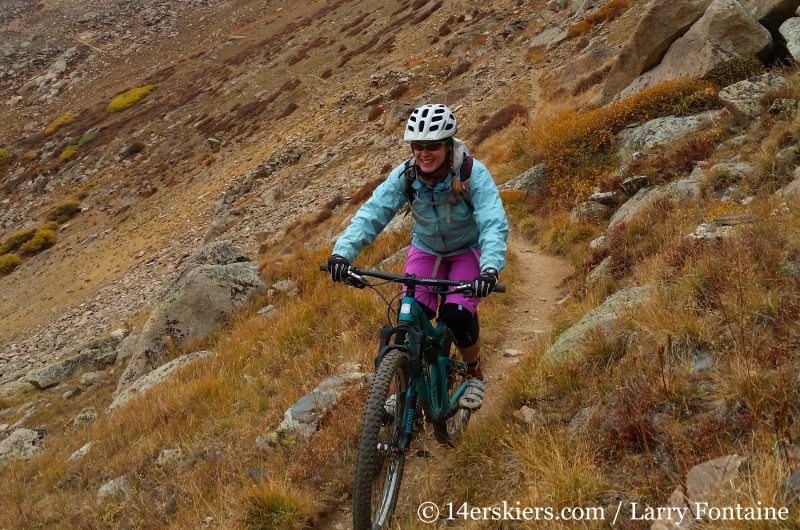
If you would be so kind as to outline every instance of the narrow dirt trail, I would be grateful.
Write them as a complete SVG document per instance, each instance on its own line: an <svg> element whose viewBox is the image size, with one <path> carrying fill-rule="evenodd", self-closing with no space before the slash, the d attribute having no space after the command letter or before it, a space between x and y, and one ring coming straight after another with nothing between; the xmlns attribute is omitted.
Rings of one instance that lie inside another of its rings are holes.
<svg viewBox="0 0 800 530"><path fill-rule="evenodd" d="M567 293L563 283L569 271L568 263L562 258L542 253L512 229L509 239L509 251L515 256L518 280L512 287L514 299L508 321L504 328L504 339L496 350L482 352L482 361L487 379L487 393L483 407L470 419L470 425L483 419L500 413L503 407L502 398L508 378L519 363L519 357L505 357L504 352L508 349L519 350L524 357L538 335L546 335L552 327L558 301ZM439 486L437 474L430 471L438 468L447 457L449 450L435 442L431 425L426 425L426 432L416 438L406 460L400 495L395 511L398 528L404 527L402 521L415 520L419 505L432 498L430 493ZM347 505L338 513L321 522L317 528L328 530L348 530L352 528L351 508Z"/></svg>

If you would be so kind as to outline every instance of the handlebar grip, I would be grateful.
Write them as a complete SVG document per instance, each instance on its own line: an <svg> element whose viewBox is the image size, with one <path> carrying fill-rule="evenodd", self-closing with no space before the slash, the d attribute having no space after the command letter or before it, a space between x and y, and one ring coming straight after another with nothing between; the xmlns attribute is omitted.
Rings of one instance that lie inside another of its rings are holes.
<svg viewBox="0 0 800 530"><path fill-rule="evenodd" d="M328 272L328 270L327 263L323 263L319 265L319 270L324 272Z"/></svg>
<svg viewBox="0 0 800 530"><path fill-rule="evenodd" d="M498 283L499 284L496 284L493 290L493 292L501 293L505 293L506 291L506 286Z"/></svg>

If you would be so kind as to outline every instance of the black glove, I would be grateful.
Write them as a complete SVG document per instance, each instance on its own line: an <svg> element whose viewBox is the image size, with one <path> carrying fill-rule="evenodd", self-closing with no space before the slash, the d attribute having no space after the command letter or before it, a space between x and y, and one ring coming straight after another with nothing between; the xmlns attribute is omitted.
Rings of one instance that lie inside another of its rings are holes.
<svg viewBox="0 0 800 530"><path fill-rule="evenodd" d="M473 280L472 287L475 297L486 297L493 291L497 283L499 274L497 270L492 268L483 269L483 272Z"/></svg>
<svg viewBox="0 0 800 530"><path fill-rule="evenodd" d="M334 254L329 257L327 263L327 267L331 277L334 282L342 282L344 279L347 271L351 266L350 262L342 256Z"/></svg>

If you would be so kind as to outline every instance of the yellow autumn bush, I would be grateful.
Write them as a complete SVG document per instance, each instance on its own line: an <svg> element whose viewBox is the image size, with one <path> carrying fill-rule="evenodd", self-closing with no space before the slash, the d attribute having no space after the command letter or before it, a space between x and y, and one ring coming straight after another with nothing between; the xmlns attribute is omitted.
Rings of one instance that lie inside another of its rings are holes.
<svg viewBox="0 0 800 530"><path fill-rule="evenodd" d="M146 86L131 89L113 99L109 104L106 111L109 113L119 112L125 110L147 96L158 87L156 85L144 85Z"/></svg>
<svg viewBox="0 0 800 530"><path fill-rule="evenodd" d="M48 248L52 247L56 241L56 235L53 229L39 228L32 239L20 246L19 250L21 254L30 255L34 255L39 253Z"/></svg>
<svg viewBox="0 0 800 530"><path fill-rule="evenodd" d="M36 228L30 228L28 229L24 229L13 233L6 237L0 245L0 256L15 251L23 244L33 238L36 232Z"/></svg>
<svg viewBox="0 0 800 530"><path fill-rule="evenodd" d="M595 185L617 167L616 151L612 147L613 138L627 125L673 114L691 114L719 106L715 90L710 83L696 79L680 79L645 89L635 95L608 106L587 112L564 111L553 116L534 119L528 131L528 150L534 153L534 162L545 162L547 166L549 195L560 205L565 206L590 195Z"/></svg>
<svg viewBox="0 0 800 530"><path fill-rule="evenodd" d="M80 201L77 199L69 199L53 207L46 215L46 219L49 221L54 221L58 223L63 223L75 216L81 210Z"/></svg>
<svg viewBox="0 0 800 530"><path fill-rule="evenodd" d="M10 158L10 154L9 153L6 149L0 148L0 166L4 165L5 162Z"/></svg>
<svg viewBox="0 0 800 530"><path fill-rule="evenodd" d="M66 113L52 122L45 128L45 132L49 134L53 132L57 129L62 125L69 123L73 121L77 118L77 115L70 113Z"/></svg>
<svg viewBox="0 0 800 530"><path fill-rule="evenodd" d="M12 272L20 265L22 260L17 256L13 254L6 254L1 256L0 257L0 276L4 276Z"/></svg>
<svg viewBox="0 0 800 530"><path fill-rule="evenodd" d="M64 149L60 155L60 161L66 161L72 158L79 149L78 145L73 145L68 146Z"/></svg>

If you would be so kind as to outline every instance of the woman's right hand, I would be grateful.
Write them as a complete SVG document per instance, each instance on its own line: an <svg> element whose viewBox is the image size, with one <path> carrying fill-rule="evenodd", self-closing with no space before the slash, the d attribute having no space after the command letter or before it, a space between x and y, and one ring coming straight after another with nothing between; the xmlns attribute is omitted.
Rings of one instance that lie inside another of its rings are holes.
<svg viewBox="0 0 800 530"><path fill-rule="evenodd" d="M350 262L342 256L334 254L328 258L327 265L328 271L331 277L334 282L343 282L346 273L351 266Z"/></svg>

